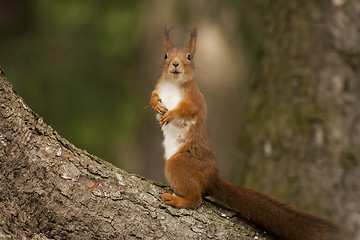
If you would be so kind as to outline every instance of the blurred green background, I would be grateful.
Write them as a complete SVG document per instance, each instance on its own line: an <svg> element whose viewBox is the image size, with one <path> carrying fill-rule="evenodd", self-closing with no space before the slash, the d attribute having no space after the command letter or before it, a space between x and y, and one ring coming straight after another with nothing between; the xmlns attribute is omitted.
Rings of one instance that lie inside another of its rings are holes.
<svg viewBox="0 0 360 240"><path fill-rule="evenodd" d="M126 170L159 180L164 180L161 142L162 137L153 113L148 103L151 92L159 76L163 57L162 36L164 25L173 26L172 37L175 43L183 44L187 41L189 32L195 25L199 28L197 70L198 82L207 99L209 107L209 127L214 139L219 158L224 159L219 164L225 175L229 177L236 158L236 147L241 119L242 84L251 77L256 66L257 56L257 49L262 37L262 13L266 7L265 1L116 1L62 1L28 0L8 1L0 0L0 63L10 82L35 112L44 117L44 120L63 136L76 145ZM224 126L224 117L230 113L231 117Z"/></svg>

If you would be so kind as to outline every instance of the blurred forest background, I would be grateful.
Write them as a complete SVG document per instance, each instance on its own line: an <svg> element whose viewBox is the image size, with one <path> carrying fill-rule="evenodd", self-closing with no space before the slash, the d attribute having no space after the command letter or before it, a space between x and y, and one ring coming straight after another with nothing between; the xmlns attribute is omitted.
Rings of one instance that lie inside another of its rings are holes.
<svg viewBox="0 0 360 240"><path fill-rule="evenodd" d="M360 95L359 79L360 75L360 4L358 0L274 1L261 0L167 1L156 0L146 1L67 1L24 0L12 1L0 0L0 63L10 81L32 109L65 138L77 146L126 170L155 180L164 181L163 166L162 136L149 103L150 94L159 76L164 52L162 42L164 24L175 28L170 35L176 44L186 44L191 29L196 25L199 31L197 44L196 67L197 81L207 101L209 130L215 143L220 171L233 183L246 185L269 193L304 209L332 217L347 227L351 232L352 239L360 239L360 188L359 184L360 168Z"/></svg>

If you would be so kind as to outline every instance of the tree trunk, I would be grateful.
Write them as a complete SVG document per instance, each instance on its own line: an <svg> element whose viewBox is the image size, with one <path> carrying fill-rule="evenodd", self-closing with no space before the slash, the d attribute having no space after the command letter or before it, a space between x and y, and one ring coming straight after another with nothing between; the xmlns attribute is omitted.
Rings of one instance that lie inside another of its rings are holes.
<svg viewBox="0 0 360 240"><path fill-rule="evenodd" d="M162 191L170 191L167 187L162 185L128 173L74 146L66 140L62 138L35 113L24 102L13 90L1 71L0 76L0 233L0 239L209 239L252 239L257 235L261 239L271 239L246 223L244 219L236 217L234 213L226 209L206 201L197 210L175 209L165 205L159 198Z"/></svg>
<svg viewBox="0 0 360 240"><path fill-rule="evenodd" d="M247 118L240 146L241 160L238 181L269 193L294 204L303 209L327 215L339 221L351 231L352 239L360 239L360 186L359 182L360 170L360 80L360 0L330 1L326 0L309 1L297 0L291 1L271 0L267 23L266 39L262 51L262 61L259 67L259 74L250 85Z"/></svg>

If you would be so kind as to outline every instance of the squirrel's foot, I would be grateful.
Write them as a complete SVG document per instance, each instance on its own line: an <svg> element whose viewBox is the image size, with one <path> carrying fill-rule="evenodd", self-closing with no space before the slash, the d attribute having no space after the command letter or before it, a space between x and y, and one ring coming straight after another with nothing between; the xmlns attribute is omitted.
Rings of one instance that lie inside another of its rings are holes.
<svg viewBox="0 0 360 240"><path fill-rule="evenodd" d="M163 193L161 198L167 205L172 206L178 208L194 208L198 207L201 203L202 202L202 198L201 195L195 197L189 198L181 197L167 193Z"/></svg>
<svg viewBox="0 0 360 240"><path fill-rule="evenodd" d="M165 204L175 207L176 203L176 202L173 195L168 193L163 193L161 197L162 201L166 202L165 203Z"/></svg>

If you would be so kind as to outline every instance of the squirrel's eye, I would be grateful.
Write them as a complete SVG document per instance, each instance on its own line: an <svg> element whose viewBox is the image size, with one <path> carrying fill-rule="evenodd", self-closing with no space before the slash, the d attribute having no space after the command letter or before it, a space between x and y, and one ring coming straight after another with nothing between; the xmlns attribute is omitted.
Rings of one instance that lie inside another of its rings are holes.
<svg viewBox="0 0 360 240"><path fill-rule="evenodd" d="M191 56L192 55L188 54L187 58L190 62L191 58Z"/></svg>
<svg viewBox="0 0 360 240"><path fill-rule="evenodd" d="M168 58L167 54L165 54L164 59L166 60Z"/></svg>

